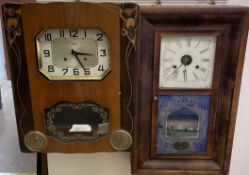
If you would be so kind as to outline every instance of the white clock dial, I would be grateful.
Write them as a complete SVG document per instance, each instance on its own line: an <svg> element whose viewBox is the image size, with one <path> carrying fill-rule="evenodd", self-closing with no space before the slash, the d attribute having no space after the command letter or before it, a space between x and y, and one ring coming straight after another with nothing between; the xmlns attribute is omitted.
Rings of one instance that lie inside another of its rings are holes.
<svg viewBox="0 0 249 175"><path fill-rule="evenodd" d="M104 78L111 70L110 58L109 49L109 39L101 30L97 29L48 29L41 32L37 37L37 41L38 61L39 71L44 75L50 80L100 80Z"/></svg>
<svg viewBox="0 0 249 175"><path fill-rule="evenodd" d="M211 88L212 84L213 74L213 70L215 57L216 45L216 36L199 36L193 35L185 36L173 35L168 36L163 36L161 39L160 58L159 87L162 88Z"/></svg>

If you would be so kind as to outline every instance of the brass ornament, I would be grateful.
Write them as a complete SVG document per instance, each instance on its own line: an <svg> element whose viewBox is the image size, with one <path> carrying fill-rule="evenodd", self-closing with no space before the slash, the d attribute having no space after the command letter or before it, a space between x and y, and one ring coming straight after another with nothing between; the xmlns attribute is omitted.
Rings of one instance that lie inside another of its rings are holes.
<svg viewBox="0 0 249 175"><path fill-rule="evenodd" d="M130 133L124 130L118 130L114 132L111 135L110 140L110 144L114 150L121 151L126 150L131 146L132 142L132 138Z"/></svg>
<svg viewBox="0 0 249 175"><path fill-rule="evenodd" d="M9 46L13 46L11 45L14 44L17 37L20 37L22 35L21 24L21 8L3 7L3 15L5 24L5 28L7 35L7 39Z"/></svg>
<svg viewBox="0 0 249 175"><path fill-rule="evenodd" d="M27 133L24 138L24 142L26 147L31 151L36 152L40 152L44 150L46 148L47 144L47 140L46 136L42 133L38 131L31 131Z"/></svg>

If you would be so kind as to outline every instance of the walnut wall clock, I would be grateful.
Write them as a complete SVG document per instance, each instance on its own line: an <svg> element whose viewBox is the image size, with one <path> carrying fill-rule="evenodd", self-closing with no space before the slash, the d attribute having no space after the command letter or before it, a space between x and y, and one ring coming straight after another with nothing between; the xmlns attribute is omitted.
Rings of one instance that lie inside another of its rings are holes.
<svg viewBox="0 0 249 175"><path fill-rule="evenodd" d="M132 162L134 174L164 174L181 175L186 174L197 175L223 175L228 174L236 116L240 86L249 22L249 13L248 8L214 7L202 7L198 8L184 7L141 7L140 27L138 32L139 56L136 74L137 80L136 97L138 101L136 105L136 119L133 156Z"/></svg>
<svg viewBox="0 0 249 175"><path fill-rule="evenodd" d="M11 66L13 90L21 150L25 152L31 151L40 152L93 152L123 150L127 149L132 145L133 121L134 117L133 110L134 58L135 54L137 19L138 6L131 4L102 4L80 3L50 3L44 4L30 3L28 4L6 4L2 6L3 12L3 19L6 35L7 44L9 51L9 59Z"/></svg>

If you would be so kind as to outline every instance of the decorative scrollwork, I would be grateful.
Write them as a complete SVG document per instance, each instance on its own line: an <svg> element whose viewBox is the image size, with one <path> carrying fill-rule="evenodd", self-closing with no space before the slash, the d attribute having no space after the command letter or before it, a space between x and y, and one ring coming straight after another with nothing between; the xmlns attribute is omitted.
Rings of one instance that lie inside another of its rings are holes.
<svg viewBox="0 0 249 175"><path fill-rule="evenodd" d="M20 48L21 42L23 42L22 37L21 39L22 34L21 23L21 10L20 6L16 5L11 6L5 5L7 6L3 6L4 27L6 36L7 44L8 42L9 57L12 68L15 72L13 73L12 71L12 77L14 93L15 93L14 96L16 96L15 101L20 107L16 113L17 113L18 117L18 124L22 135L24 136L25 132L23 126L24 120L28 113L26 107L26 105L23 98L23 94L20 92L23 87L23 84L21 80L23 77L24 65L24 59L21 58L25 55L24 50Z"/></svg>
<svg viewBox="0 0 249 175"><path fill-rule="evenodd" d="M20 9L9 8L3 7L3 13L5 20L5 28L7 32L7 38L10 46L14 43L17 36L21 36L21 34L22 34L20 21L21 17L21 9L19 8Z"/></svg>
<svg viewBox="0 0 249 175"><path fill-rule="evenodd" d="M137 16L138 7L136 6L128 8L123 6L122 6L120 14L121 18L123 22L122 25L121 34L122 36L126 36L133 45L135 45L136 40L137 22Z"/></svg>
<svg viewBox="0 0 249 175"><path fill-rule="evenodd" d="M104 136L108 133L109 120L108 111L104 108L96 103L90 102L84 102L75 104L67 102L64 102L57 104L50 108L46 110L46 133L47 135L64 143L75 141L89 141L97 139ZM69 130L75 124L83 124L88 125L92 128L92 132L70 132Z"/></svg>
<svg viewBox="0 0 249 175"><path fill-rule="evenodd" d="M130 133L134 132L133 131L134 119L133 113L131 109L132 108L133 92L134 88L133 87L133 71L131 67L131 63L134 62L135 53L136 49L137 29L138 13L138 6L134 4L122 4L121 7L120 15L121 21L121 37L122 41L121 45L122 51L124 48L124 54L123 56L124 60L122 60L125 65L123 79L127 79L125 80L128 81L129 85L129 98L124 100L125 110L123 116L123 117L128 118L126 117L127 115L131 122Z"/></svg>

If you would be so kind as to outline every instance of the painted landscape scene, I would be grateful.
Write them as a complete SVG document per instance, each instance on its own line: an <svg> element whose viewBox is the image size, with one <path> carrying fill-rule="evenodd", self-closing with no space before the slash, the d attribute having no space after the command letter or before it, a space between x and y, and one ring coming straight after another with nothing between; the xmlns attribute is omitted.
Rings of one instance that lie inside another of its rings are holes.
<svg viewBox="0 0 249 175"><path fill-rule="evenodd" d="M196 138L198 137L199 129L199 118L197 114L185 107L184 107L180 109L176 111L175 111L168 115L166 125L166 137L170 137L189 138Z"/></svg>

